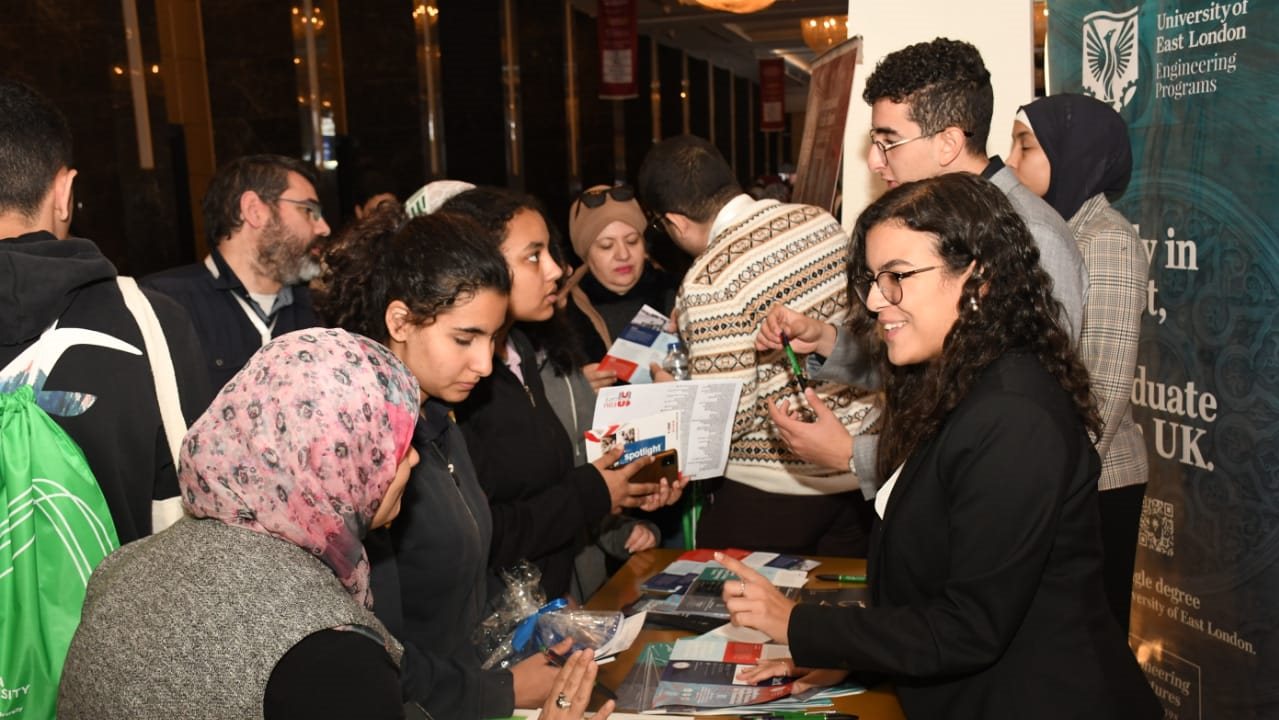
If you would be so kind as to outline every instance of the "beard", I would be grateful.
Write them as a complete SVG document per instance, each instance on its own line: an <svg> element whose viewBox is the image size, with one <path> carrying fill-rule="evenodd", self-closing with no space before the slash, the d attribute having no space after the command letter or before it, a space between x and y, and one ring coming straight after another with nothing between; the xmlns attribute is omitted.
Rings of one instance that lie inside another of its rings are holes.
<svg viewBox="0 0 1279 720"><path fill-rule="evenodd" d="M256 259L261 271L283 285L291 285L312 280L320 274L321 267L311 250L316 240L310 241L294 233L282 223L276 214L263 229L258 246Z"/></svg>

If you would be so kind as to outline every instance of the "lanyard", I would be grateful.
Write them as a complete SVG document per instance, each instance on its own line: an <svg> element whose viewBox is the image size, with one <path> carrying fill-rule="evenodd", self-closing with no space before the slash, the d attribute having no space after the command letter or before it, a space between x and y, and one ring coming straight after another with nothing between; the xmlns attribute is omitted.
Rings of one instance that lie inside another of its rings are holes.
<svg viewBox="0 0 1279 720"><path fill-rule="evenodd" d="M265 317L256 303L246 299L232 289L231 295L241 307L246 316L258 332L263 346L272 340L272 332L276 321L276 317L271 317L269 324L265 321Z"/></svg>
<svg viewBox="0 0 1279 720"><path fill-rule="evenodd" d="M251 323L258 332L261 340L261 345L265 345L271 341L276 318L275 314L269 315L265 314L257 304L244 296L235 288L231 288L230 293L240 306L242 310ZM215 278L219 277L219 270L211 255L207 255L203 263Z"/></svg>

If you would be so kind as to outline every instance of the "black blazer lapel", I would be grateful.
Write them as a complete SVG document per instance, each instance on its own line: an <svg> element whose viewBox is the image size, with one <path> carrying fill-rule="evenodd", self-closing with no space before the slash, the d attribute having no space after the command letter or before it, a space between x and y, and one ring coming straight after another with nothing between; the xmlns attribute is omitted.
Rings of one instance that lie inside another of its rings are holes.
<svg viewBox="0 0 1279 720"><path fill-rule="evenodd" d="M927 481L918 478L924 461L932 455L937 438L933 438L922 445L907 460L894 484L882 518L876 517L868 555L868 582L872 591L872 603L879 604L884 551L890 540L889 535L895 526L893 520L902 504L903 499L917 486Z"/></svg>

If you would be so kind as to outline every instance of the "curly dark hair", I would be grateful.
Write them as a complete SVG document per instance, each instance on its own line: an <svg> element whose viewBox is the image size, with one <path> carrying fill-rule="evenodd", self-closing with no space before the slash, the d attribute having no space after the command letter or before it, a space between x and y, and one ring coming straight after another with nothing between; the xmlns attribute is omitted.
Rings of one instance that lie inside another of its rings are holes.
<svg viewBox="0 0 1279 720"><path fill-rule="evenodd" d="M909 105L909 118L918 124L924 135L938 133L950 126L965 130L968 153L985 156L993 109L993 92L990 75L978 50L967 42L938 38L931 41L912 45L885 56L867 79L862 99L868 104L884 99Z"/></svg>
<svg viewBox="0 0 1279 720"><path fill-rule="evenodd" d="M399 203L386 203L364 219L349 226L323 254L324 271L314 298L315 308L326 323L386 343L390 336L384 316L389 303L398 299L410 308L410 322L420 326L432 323L437 315L469 300L484 289L510 295L510 274L505 260L497 250L484 240L485 232L475 221L461 214L442 212L408 219Z"/></svg>
<svg viewBox="0 0 1279 720"><path fill-rule="evenodd" d="M550 235L548 247L552 258L563 267L567 264L562 235L554 223L549 222L543 204L533 196L498 187L481 186L460 193L445 202L440 211L466 215L479 223L485 229L485 240L496 249L506 240L508 223L521 211L531 211L541 215ZM545 352L548 360L557 375L564 376L586 362L577 332L558 307L550 319L540 322L522 322L518 324L537 349ZM568 277L567 270L561 280L561 290Z"/></svg>
<svg viewBox="0 0 1279 720"><path fill-rule="evenodd" d="M1068 333L1059 323L1063 308L1052 296L1052 281L1039 264L1039 251L1027 227L1000 189L981 177L966 173L952 173L895 187L862 212L853 231L848 271L849 294L853 296L855 282L872 274L866 263L866 240L871 229L888 222L931 235L946 272L957 278L971 266L975 267L961 289L958 318L945 339L941 357L935 361L898 367L889 364L881 342L874 343L885 382L886 402L876 470L885 479L924 441L934 435L952 410L963 400L982 371L1004 353L1015 350L1032 353L1070 396L1085 427L1096 436L1101 424L1091 395L1087 370L1076 356ZM849 329L865 337L875 333L876 316L862 303L853 303L849 319Z"/></svg>

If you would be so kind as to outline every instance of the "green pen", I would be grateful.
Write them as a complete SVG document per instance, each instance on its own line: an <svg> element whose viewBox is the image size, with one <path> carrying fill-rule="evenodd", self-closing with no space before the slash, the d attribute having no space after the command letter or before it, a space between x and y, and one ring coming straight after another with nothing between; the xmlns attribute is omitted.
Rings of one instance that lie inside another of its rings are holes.
<svg viewBox="0 0 1279 720"><path fill-rule="evenodd" d="M782 345L786 356L789 362L792 372L797 380L802 394L803 389L806 383L805 375L802 367L794 351L790 345L787 335L783 332L781 335Z"/></svg>
<svg viewBox="0 0 1279 720"><path fill-rule="evenodd" d="M784 351L788 361L798 396L796 408L801 419L805 422L812 422L816 417L812 410L801 405L807 403L805 394L806 380L803 368L790 344L787 335L783 332L781 336Z"/></svg>
<svg viewBox="0 0 1279 720"><path fill-rule="evenodd" d="M824 581L844 583L865 583L868 578L864 575L821 574L818 574L816 579Z"/></svg>
<svg viewBox="0 0 1279 720"><path fill-rule="evenodd" d="M784 332L781 336L781 347L787 354L787 360L790 364L790 374L796 383L797 403L807 403L807 399L802 392L808 383L803 374L803 367L794 351L790 346L790 340ZM804 407L800 404L796 404L796 410L799 414L799 419L805 422L812 422L816 417L810 409Z"/></svg>

